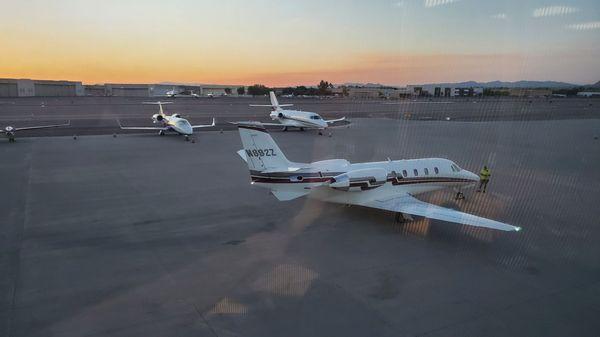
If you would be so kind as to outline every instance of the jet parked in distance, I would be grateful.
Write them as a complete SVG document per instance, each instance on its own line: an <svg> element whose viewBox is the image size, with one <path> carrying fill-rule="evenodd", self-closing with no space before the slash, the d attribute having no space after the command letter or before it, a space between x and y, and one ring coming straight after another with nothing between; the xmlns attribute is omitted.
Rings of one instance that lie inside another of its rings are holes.
<svg viewBox="0 0 600 337"><path fill-rule="evenodd" d="M128 127L122 126L119 121L120 129L127 130L155 130L159 131L159 135L163 136L167 132L174 132L185 137L185 141L189 141L189 137L193 134L194 129L213 127L215 126L215 118L212 119L212 124L204 125L192 125L178 114L166 115L163 110L163 104L170 104L173 102L146 102L143 104L154 104L159 105L159 113L152 116L153 123L160 124L160 126L154 127L145 127L141 126L137 127Z"/></svg>
<svg viewBox="0 0 600 337"><path fill-rule="evenodd" d="M271 105L249 105L255 107L271 107L272 111L270 114L271 119L279 123L262 123L262 125L271 126L283 126L283 131L287 131L291 127L297 128L303 131L306 129L317 129L321 136L323 130L329 127L329 125L334 123L343 121L347 118L344 117L332 120L324 120L318 113L294 110L286 110L281 108L286 107L293 106L293 104L279 104L275 94L272 90L269 94L270 94Z"/></svg>

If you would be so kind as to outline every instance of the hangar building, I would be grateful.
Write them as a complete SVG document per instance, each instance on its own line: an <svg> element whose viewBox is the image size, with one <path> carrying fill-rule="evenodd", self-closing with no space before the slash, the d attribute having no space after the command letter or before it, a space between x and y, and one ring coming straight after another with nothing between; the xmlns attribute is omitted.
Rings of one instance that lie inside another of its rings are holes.
<svg viewBox="0 0 600 337"><path fill-rule="evenodd" d="M30 97L34 96L38 97L61 96L84 96L84 88L81 82L67 81L35 80L25 79L0 79L0 97Z"/></svg>

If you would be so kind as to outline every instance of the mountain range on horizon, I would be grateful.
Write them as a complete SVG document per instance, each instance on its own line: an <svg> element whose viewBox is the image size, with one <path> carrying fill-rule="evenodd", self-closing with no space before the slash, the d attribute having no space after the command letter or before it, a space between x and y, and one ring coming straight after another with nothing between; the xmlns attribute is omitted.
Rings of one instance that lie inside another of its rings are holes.
<svg viewBox="0 0 600 337"><path fill-rule="evenodd" d="M481 82L475 81L453 82L447 82L420 84L413 84L417 86L448 86L460 88L478 87L487 88L542 88L561 89L581 87L587 87L600 88L600 81L593 84L589 84L583 85L557 81L536 81L524 80L509 82L511 81L497 81ZM348 82L340 84L336 84L336 86L348 86L369 88L390 87L395 87L397 86L377 83L371 83ZM226 85L203 83L183 83L177 82L165 81L158 84L163 85L202 86L234 86L232 85ZM316 85L307 85L311 87L316 87Z"/></svg>
<svg viewBox="0 0 600 337"><path fill-rule="evenodd" d="M555 89L564 88L587 87L600 87L600 80L594 84L590 84L582 85L564 82L554 81L534 81L524 80L511 82L507 81L497 81L483 82L474 81L437 83L419 84L414 84L418 86L450 86L460 88L476 87L489 88L550 88ZM385 87L386 85L375 83L344 83L343 85L348 86L371 87Z"/></svg>

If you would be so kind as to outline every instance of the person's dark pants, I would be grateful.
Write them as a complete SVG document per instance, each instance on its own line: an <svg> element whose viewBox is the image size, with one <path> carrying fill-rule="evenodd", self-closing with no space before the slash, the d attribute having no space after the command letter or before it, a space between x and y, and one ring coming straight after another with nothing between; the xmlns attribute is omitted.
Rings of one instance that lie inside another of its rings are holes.
<svg viewBox="0 0 600 337"><path fill-rule="evenodd" d="M478 191L481 191L483 187L483 192L487 191L486 190L487 185L489 181L489 180L485 179L487 180L480 180L480 182L479 186Z"/></svg>

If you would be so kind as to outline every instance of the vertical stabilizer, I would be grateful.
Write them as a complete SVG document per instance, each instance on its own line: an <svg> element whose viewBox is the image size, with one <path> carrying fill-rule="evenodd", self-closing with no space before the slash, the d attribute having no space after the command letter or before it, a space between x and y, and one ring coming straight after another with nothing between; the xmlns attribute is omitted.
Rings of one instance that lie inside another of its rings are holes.
<svg viewBox="0 0 600 337"><path fill-rule="evenodd" d="M246 158L248 166L251 171L286 171L290 168L291 164L278 146L264 127L258 124L251 124L247 125L238 125L238 128Z"/></svg>
<svg viewBox="0 0 600 337"><path fill-rule="evenodd" d="M275 93L272 91L270 91L270 98L271 104L274 110L280 110L281 108L276 97Z"/></svg>

